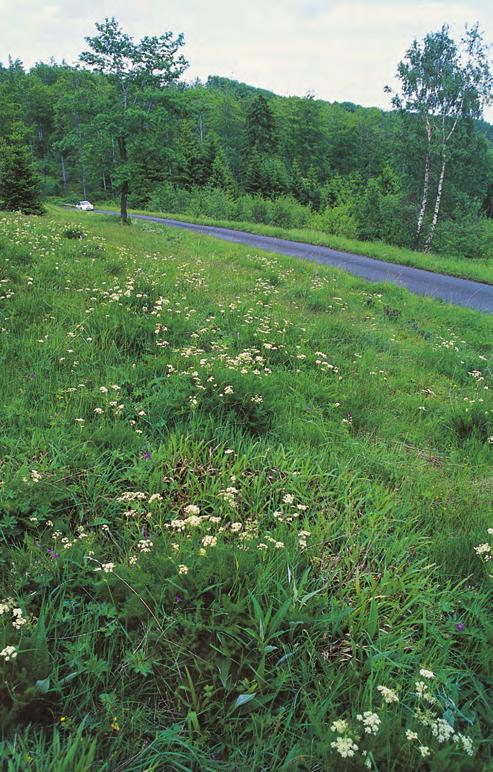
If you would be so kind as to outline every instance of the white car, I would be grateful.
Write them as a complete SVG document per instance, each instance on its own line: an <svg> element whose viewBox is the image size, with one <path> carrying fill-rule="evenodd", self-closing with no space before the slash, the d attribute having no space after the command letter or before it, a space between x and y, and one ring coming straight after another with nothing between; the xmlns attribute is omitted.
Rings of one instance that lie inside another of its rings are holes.
<svg viewBox="0 0 493 772"><path fill-rule="evenodd" d="M84 211L92 211L94 210L94 206L88 201L83 200L85 201L80 201L76 206L77 209Z"/></svg>

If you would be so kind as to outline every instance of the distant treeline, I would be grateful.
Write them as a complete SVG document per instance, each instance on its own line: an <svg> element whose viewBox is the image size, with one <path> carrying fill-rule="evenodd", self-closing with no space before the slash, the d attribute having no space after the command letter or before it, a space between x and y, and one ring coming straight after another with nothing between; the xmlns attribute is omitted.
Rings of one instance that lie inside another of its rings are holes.
<svg viewBox="0 0 493 772"><path fill-rule="evenodd" d="M329 103L312 97L284 97L215 75L205 83L177 84L142 94L134 116L129 103L126 120L134 124L128 134L128 160L125 172L132 174L128 205L293 226L310 225L353 238L381 240L412 247L422 192L425 139L421 124L413 114L360 107L351 103ZM114 100L114 82L104 74L56 63L39 63L27 72L19 60L10 60L6 67L0 66L0 142L21 124L41 175L45 195L77 198L116 199L121 188L121 162L118 145L118 129L107 106ZM486 258L493 250L493 127L483 121L462 120L448 150L447 182L441 203L441 217L434 240L434 250ZM440 177L439 152L431 156L430 191L436 188Z"/></svg>

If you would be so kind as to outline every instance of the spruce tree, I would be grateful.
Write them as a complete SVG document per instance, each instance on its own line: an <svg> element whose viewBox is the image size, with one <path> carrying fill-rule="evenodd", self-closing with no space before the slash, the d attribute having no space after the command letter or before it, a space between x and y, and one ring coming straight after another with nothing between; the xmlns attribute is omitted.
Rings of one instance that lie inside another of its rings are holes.
<svg viewBox="0 0 493 772"><path fill-rule="evenodd" d="M275 133L276 129L274 115L266 99L261 94L253 99L248 108L246 116L246 147L249 154L255 150L262 154L272 153L275 149L276 145L276 138Z"/></svg>
<svg viewBox="0 0 493 772"><path fill-rule="evenodd" d="M264 178L262 166L262 159L256 150L253 150L249 158L246 170L244 185L246 192L253 194L259 193L263 193L264 187Z"/></svg>
<svg viewBox="0 0 493 772"><path fill-rule="evenodd" d="M213 163L208 185L213 188L220 188L232 194L235 189L235 183L223 151L219 148Z"/></svg>
<svg viewBox="0 0 493 772"><path fill-rule="evenodd" d="M0 208L9 211L20 211L26 214L43 214L44 210L41 198L40 181L32 161L30 150L24 139L23 133L20 127L15 127L7 141L3 144L0 165Z"/></svg>

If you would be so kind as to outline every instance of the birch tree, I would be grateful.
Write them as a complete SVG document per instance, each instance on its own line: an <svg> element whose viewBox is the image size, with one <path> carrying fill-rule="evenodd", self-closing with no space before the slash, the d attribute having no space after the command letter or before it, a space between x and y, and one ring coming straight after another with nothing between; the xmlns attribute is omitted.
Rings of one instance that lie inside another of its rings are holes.
<svg viewBox="0 0 493 772"><path fill-rule="evenodd" d="M434 157L438 157L439 170L434 204L427 236L424 241L424 252L429 252L439 217L445 182L446 169L450 154L449 149L460 122L481 117L484 106L491 101L492 79L484 38L477 24L467 29L458 44L451 38L448 25L444 25L438 32L428 33L421 42L414 40L397 69L397 77L400 82L400 93L393 93L392 104L404 114L412 117L421 123L425 138L425 152L423 162L423 184L413 247L419 247L427 218L430 195L431 176Z"/></svg>

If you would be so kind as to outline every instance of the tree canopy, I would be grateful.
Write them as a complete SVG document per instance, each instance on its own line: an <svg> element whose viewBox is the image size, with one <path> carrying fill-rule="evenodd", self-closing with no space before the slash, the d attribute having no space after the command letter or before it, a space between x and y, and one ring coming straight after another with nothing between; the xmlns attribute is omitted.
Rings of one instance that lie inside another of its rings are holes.
<svg viewBox="0 0 493 772"><path fill-rule="evenodd" d="M13 125L22 125L45 195L120 201L123 219L127 217L127 205L245 219L300 224L310 219L316 227L351 237L379 239L416 248L454 249L452 234L467 225L477 234L470 238L471 254L483 255L492 249L485 240L493 210L493 128L481 118L482 109L491 97L491 78L484 38L477 26L467 29L460 41L455 41L446 26L411 44L397 68L399 90L391 95L391 111L319 100L309 93L304 97L284 97L216 75L203 82L184 83L187 62L182 53L184 37L170 32L136 41L112 18L98 23L76 67L50 60L26 71L19 59L11 59L0 70L0 137L8 144ZM268 214L277 200L280 215Z"/></svg>

